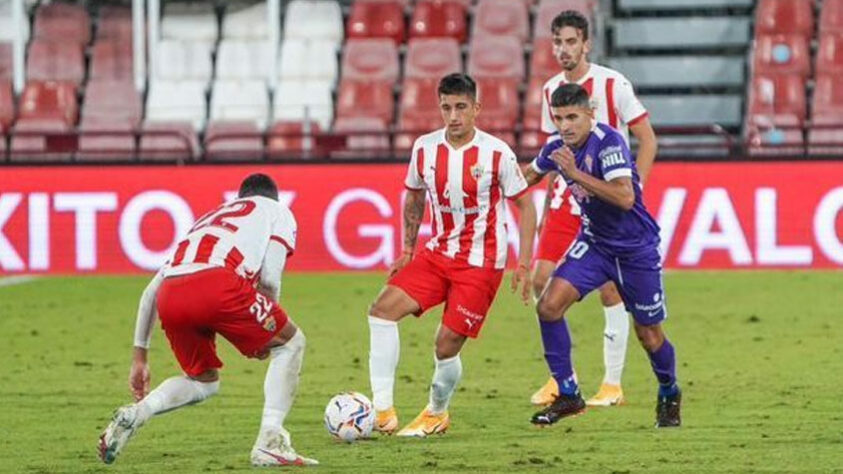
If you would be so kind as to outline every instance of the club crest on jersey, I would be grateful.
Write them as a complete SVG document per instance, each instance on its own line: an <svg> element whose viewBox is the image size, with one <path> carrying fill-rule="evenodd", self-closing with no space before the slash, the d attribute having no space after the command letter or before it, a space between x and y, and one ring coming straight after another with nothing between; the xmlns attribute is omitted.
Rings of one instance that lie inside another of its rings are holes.
<svg viewBox="0 0 843 474"><path fill-rule="evenodd" d="M584 162L586 168L589 173L591 173L593 168L593 158L591 155L587 154L585 157Z"/></svg>
<svg viewBox="0 0 843 474"><path fill-rule="evenodd" d="M482 176L485 170L485 168L479 163L477 163L472 166L471 166L469 170L471 175L475 180L479 180Z"/></svg>
<svg viewBox="0 0 843 474"><path fill-rule="evenodd" d="M274 317L273 316L269 316L263 321L262 325L265 330L269 332L274 332L276 328L276 321Z"/></svg>

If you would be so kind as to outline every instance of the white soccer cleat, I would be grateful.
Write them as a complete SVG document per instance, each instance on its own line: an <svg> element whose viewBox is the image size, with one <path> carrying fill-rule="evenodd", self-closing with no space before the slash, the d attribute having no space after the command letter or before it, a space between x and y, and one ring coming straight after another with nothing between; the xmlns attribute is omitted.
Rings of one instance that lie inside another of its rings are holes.
<svg viewBox="0 0 843 474"><path fill-rule="evenodd" d="M279 433L272 433L262 434L252 450L251 455L251 462L253 466L258 467L287 466L307 466L320 464L317 460L298 455L291 445L289 435L285 430Z"/></svg>
<svg viewBox="0 0 843 474"><path fill-rule="evenodd" d="M113 463L118 455L129 440L142 425L137 416L138 409L136 405L128 405L117 409L113 415L112 420L100 436L99 440L98 453L101 460L107 464Z"/></svg>

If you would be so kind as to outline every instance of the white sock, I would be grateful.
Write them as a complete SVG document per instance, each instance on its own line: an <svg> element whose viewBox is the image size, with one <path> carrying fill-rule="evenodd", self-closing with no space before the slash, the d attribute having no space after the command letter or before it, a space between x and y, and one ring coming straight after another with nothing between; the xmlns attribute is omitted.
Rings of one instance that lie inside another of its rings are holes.
<svg viewBox="0 0 843 474"><path fill-rule="evenodd" d="M435 358L435 369L430 389L429 404L429 410L435 414L440 414L448 409L449 402L461 377L462 371L462 367L460 355L458 354L451 358L439 360Z"/></svg>
<svg viewBox="0 0 843 474"><path fill-rule="evenodd" d="M185 376L177 376L169 378L163 382L137 404L140 421L144 423L152 416L176 409L183 406L200 402L217 393L219 389L219 381L211 382L201 382Z"/></svg>
<svg viewBox="0 0 843 474"><path fill-rule="evenodd" d="M369 358L370 380L373 396L373 403L376 410L381 411L391 408L393 404L393 395L395 372L398 363L400 351L400 343L397 322L369 316L368 319L370 331L370 349Z"/></svg>
<svg viewBox="0 0 843 474"><path fill-rule="evenodd" d="M604 335L604 360L605 370L604 383L608 384L617 385L621 385L621 378L625 362L630 323L628 314L623 303L618 304L610 307L604 307L605 324Z"/></svg>
<svg viewBox="0 0 843 474"><path fill-rule="evenodd" d="M267 433L271 437L283 432L283 423L293 403L299 379L306 343L306 339L302 330L298 329L295 335L283 345L275 347L270 350L270 360L267 370L264 383L264 395L265 399L258 442L260 442L262 434Z"/></svg>

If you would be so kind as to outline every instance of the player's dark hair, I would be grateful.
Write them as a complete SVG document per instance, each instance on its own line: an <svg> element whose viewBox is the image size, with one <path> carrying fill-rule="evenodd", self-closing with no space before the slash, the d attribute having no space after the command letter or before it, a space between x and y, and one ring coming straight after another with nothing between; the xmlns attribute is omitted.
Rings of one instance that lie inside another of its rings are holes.
<svg viewBox="0 0 843 474"><path fill-rule="evenodd" d="M591 108L589 93L581 86L574 83L569 83L560 86L554 90L551 96L551 107L581 106L587 108Z"/></svg>
<svg viewBox="0 0 843 474"><path fill-rule="evenodd" d="M276 183L268 175L260 173L256 173L250 175L244 179L240 186L238 197L243 198L253 196L262 196L278 201L278 191Z"/></svg>
<svg viewBox="0 0 843 474"><path fill-rule="evenodd" d="M555 16L551 23L551 33L555 35L564 27L571 27L580 32L584 41L589 40L589 23L587 18L581 13L575 10L566 10Z"/></svg>
<svg viewBox="0 0 843 474"><path fill-rule="evenodd" d="M453 73L443 77L439 82L437 92L439 96L446 95L464 95L469 97L472 101L476 101L477 93L477 88L476 83L469 75L461 73Z"/></svg>

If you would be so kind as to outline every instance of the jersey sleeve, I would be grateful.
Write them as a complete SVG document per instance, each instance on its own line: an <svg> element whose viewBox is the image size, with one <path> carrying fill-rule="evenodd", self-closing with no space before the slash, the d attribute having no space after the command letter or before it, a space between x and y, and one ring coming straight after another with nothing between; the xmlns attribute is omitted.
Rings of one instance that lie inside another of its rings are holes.
<svg viewBox="0 0 843 474"><path fill-rule="evenodd" d="M541 93L542 94L541 117L541 130L543 133L550 134L557 131L552 119L552 112L550 106L550 96L553 91L549 88L549 82L543 85Z"/></svg>
<svg viewBox="0 0 843 474"><path fill-rule="evenodd" d="M528 189L528 185L519 165L515 155L511 150L507 150L501 158L500 167L500 181L504 196L510 199L516 199Z"/></svg>
<svg viewBox="0 0 843 474"><path fill-rule="evenodd" d="M270 239L270 243L274 242L282 245L286 248L288 257L295 252L297 233L297 223L293 214L287 207L279 203L278 217L275 221Z"/></svg>
<svg viewBox="0 0 843 474"><path fill-rule="evenodd" d="M627 125L633 125L648 116L648 112L635 94L632 85L629 80L622 76L615 81L614 92L617 99L617 106L620 119Z"/></svg>
<svg viewBox="0 0 843 474"><path fill-rule="evenodd" d="M561 140L556 134L548 139L548 141L542 148L538 154L531 163L533 170L540 174L546 174L550 172L559 171L556 164L550 157L553 152L561 146Z"/></svg>
<svg viewBox="0 0 843 474"><path fill-rule="evenodd" d="M618 134L613 134L605 137L602 141L598 155L598 159L602 176L605 181L611 181L618 178L625 177L632 177L632 161L630 151L622 137Z"/></svg>
<svg viewBox="0 0 843 474"><path fill-rule="evenodd" d="M415 141L411 154L410 160L404 184L407 189L414 190L421 190L425 188L424 180L422 175L423 155L424 151L418 140Z"/></svg>

